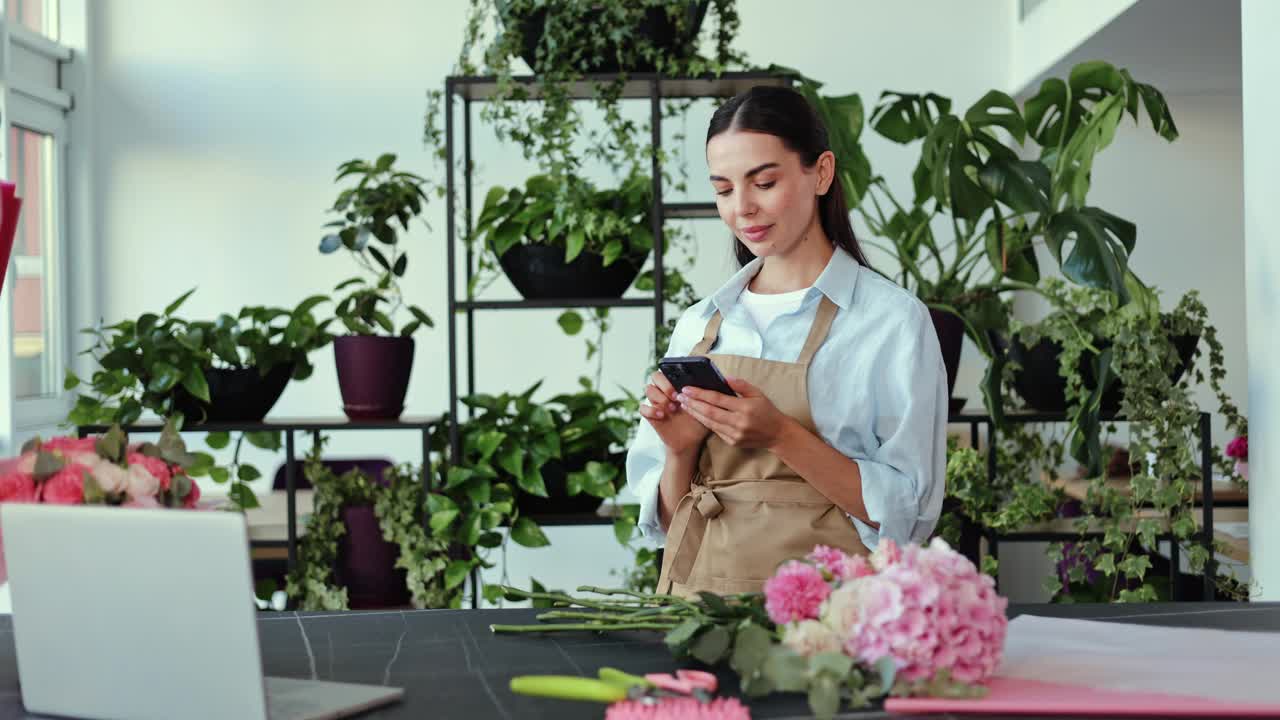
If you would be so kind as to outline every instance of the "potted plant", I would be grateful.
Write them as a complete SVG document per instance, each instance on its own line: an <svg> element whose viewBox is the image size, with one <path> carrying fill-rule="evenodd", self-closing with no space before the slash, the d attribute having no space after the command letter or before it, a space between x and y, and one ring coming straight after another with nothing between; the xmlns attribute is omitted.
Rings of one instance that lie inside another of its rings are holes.
<svg viewBox="0 0 1280 720"><path fill-rule="evenodd" d="M72 425L131 425L148 412L172 422L179 429L190 429L206 422L241 422L261 420L276 402L289 379L307 379L314 370L308 355L329 342L328 321L318 321L311 311L328 299L322 296L307 298L292 310L259 306L246 307L234 315L224 314L212 321L191 321L176 314L193 292L189 290L158 313L149 313L108 326L101 322L82 331L95 339L84 352L94 358L98 367L86 381L68 371L63 388L81 390L66 420ZM254 465L240 461L240 449L245 441L264 449L279 450L279 432L241 432L230 465L217 467L210 455L198 453L201 462L190 470L193 477L207 476L219 483L231 482L229 496L238 507L251 508L258 504L247 483L262 476ZM210 448L222 449L230 445L230 433L216 432L205 437Z"/></svg>
<svg viewBox="0 0 1280 720"><path fill-rule="evenodd" d="M1126 112L1136 121L1144 108L1155 132L1171 142L1178 134L1163 95L1153 86L1136 82L1127 71L1098 60L1074 66L1067 80L1051 78L1021 106L1003 91L990 91L960 115L952 111L951 100L936 94L884 93L869 119L875 132L899 144L920 143L920 158L912 175L914 196L910 204L899 201L883 178L875 175L856 145L863 126L862 104L852 96L825 99L811 80L800 84L832 130L834 147L844 148L845 184L851 205L875 236L889 243L870 242L893 256L899 265L896 279L931 307L952 386L961 348L957 322L991 361L983 388L989 412L1002 419L999 385L1004 358L993 350L990 332L1006 330L1009 314L1000 299L1012 291L1033 290L1041 277L1036 247L1043 246L1071 282L1111 291L1123 302L1149 294L1127 266L1137 238L1135 225L1087 202L1094 157L1109 144ZM950 221L949 238L935 235L937 220Z"/></svg>
<svg viewBox="0 0 1280 720"><path fill-rule="evenodd" d="M654 244L649 222L652 207L650 182L644 175L631 175L617 189L598 191L584 180L573 184L574 212L567 212L555 202L556 186L549 176L535 174L526 181L524 189L494 187L488 192L474 231L519 292L528 299L620 297L635 280ZM493 266L482 262L482 271Z"/></svg>
<svg viewBox="0 0 1280 720"><path fill-rule="evenodd" d="M333 291L346 291L346 295L336 303L335 316L350 333L334 339L334 350L344 411L351 420L398 418L403 410L414 355L413 333L423 326L433 327L432 319L420 308L405 304L400 283L406 271L408 259L401 241L423 209L430 183L420 176L395 169L396 155L387 153L372 162L356 159L340 164L336 180L351 179L355 184L340 191L331 211L342 216L325 225L333 230L322 238L319 248L325 255L345 249L364 273L338 284ZM411 317L398 327L394 318L403 310Z"/></svg>

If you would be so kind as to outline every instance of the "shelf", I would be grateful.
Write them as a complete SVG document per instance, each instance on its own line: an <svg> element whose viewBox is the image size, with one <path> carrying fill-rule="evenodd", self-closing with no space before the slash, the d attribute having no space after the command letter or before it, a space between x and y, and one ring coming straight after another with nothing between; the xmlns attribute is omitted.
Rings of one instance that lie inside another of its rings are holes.
<svg viewBox="0 0 1280 720"><path fill-rule="evenodd" d="M418 430L428 429L441 421L440 416L403 416L397 419L356 421L343 417L319 418L268 418L257 421L191 423L184 425L181 432L222 432L241 431L252 432L275 431L304 431L379 430L391 429ZM157 420L140 422L121 426L126 433L139 432L160 432L164 427L164 423ZM83 434L103 433L110 429L111 425L83 425L76 428Z"/></svg>
<svg viewBox="0 0 1280 720"><path fill-rule="evenodd" d="M716 203L666 203L662 205L663 219L719 219L720 215Z"/></svg>
<svg viewBox="0 0 1280 720"><path fill-rule="evenodd" d="M454 307L464 310L536 309L550 309L599 307L612 308L641 307L653 309L654 305L654 298L585 298L581 299L519 300L469 301L457 301Z"/></svg>
<svg viewBox="0 0 1280 720"><path fill-rule="evenodd" d="M708 76L693 78L662 77L653 73L628 73L621 97L628 99L650 99L652 79L661 78L661 97L669 99L730 98L757 85L789 86L793 83L790 77L761 72L744 72L725 72L718 77ZM470 100L484 101L493 98L497 91L497 78L493 76L451 76L446 79L446 92ZM569 84L569 96L573 99L595 99L595 84L611 82L618 78L618 74L590 74L582 81ZM527 100L539 100L541 95L537 76L512 76L511 81L527 86Z"/></svg>

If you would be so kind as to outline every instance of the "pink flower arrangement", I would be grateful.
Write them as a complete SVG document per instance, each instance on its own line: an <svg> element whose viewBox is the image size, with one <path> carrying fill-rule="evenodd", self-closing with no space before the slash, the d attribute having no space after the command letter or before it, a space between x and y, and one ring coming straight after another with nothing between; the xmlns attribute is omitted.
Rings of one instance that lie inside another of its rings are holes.
<svg viewBox="0 0 1280 720"><path fill-rule="evenodd" d="M200 497L200 488L185 470L195 460L185 449L177 432L167 427L159 443L128 444L127 438L119 428L113 428L103 436L86 438L56 437L44 442L38 438L26 444L19 457L0 462L0 502L46 503L68 505L90 504L160 508L194 508ZM7 577L0 549L0 583Z"/></svg>
<svg viewBox="0 0 1280 720"><path fill-rule="evenodd" d="M787 562L764 586L767 613L782 631L782 643L804 657L836 650L870 667L885 657L891 658L899 676L909 681L929 680L945 669L952 679L964 683L981 683L998 669L1007 626L1007 600L996 593L993 580L938 538L928 546L898 547L892 540L882 540L869 559L850 556L836 549L819 546L803 561Z"/></svg>
<svg viewBox="0 0 1280 720"><path fill-rule="evenodd" d="M1226 447L1226 455L1236 460L1240 460L1247 461L1249 456L1248 435L1235 437Z"/></svg>

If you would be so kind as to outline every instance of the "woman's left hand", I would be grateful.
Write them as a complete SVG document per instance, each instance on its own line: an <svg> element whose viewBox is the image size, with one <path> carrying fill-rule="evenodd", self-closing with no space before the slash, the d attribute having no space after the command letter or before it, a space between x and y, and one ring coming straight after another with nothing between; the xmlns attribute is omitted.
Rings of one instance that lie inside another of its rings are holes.
<svg viewBox="0 0 1280 720"><path fill-rule="evenodd" d="M737 393L736 397L700 388L686 387L677 398L688 413L728 444L736 447L770 449L778 444L792 420L778 409L758 388L739 378L726 378L731 388Z"/></svg>

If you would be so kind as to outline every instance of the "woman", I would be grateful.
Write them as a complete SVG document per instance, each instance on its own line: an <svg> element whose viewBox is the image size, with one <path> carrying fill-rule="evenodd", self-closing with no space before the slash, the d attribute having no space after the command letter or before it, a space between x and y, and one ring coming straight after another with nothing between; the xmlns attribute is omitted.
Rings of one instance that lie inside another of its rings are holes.
<svg viewBox="0 0 1280 720"><path fill-rule="evenodd" d="M782 561L804 556L818 543L865 555L883 537L901 543L925 541L936 525L943 497L947 384L937 339L926 307L909 293L871 270L853 233L825 128L801 94L786 88L757 87L728 101L712 116L705 150L720 216L731 229L740 270L722 288L682 313L672 337L667 356L708 355L727 377L736 397L694 388L679 394L659 371L650 378L638 434L627 459L628 484L641 500L640 528L645 536L666 542L658 591L688 595L704 590L724 594L757 591Z"/></svg>

